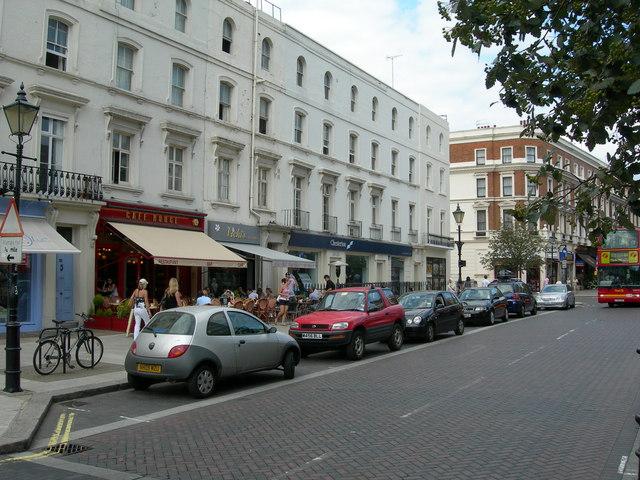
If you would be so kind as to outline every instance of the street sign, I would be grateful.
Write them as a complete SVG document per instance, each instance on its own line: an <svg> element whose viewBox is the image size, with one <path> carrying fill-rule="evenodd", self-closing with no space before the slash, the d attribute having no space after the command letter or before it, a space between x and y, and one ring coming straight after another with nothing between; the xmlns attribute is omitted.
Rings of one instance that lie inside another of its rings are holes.
<svg viewBox="0 0 640 480"><path fill-rule="evenodd" d="M23 262L22 253L22 236L0 236L0 263L12 263L19 264Z"/></svg>
<svg viewBox="0 0 640 480"><path fill-rule="evenodd" d="M15 200L12 198L10 202L1 225L0 226L0 263L13 263L18 264L22 263L22 246L24 234L17 207Z"/></svg>
<svg viewBox="0 0 640 480"><path fill-rule="evenodd" d="M22 237L24 233L21 222L19 217L15 199L12 198L5 214L2 224L0 227L0 237Z"/></svg>

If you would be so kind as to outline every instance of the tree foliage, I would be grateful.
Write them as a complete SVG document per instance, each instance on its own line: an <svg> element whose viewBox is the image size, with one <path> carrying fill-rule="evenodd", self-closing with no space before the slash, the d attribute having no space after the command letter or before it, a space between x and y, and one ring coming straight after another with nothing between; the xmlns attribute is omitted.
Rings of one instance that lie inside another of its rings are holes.
<svg viewBox="0 0 640 480"><path fill-rule="evenodd" d="M640 182L634 179L640 174L640 10L636 0L454 0L437 2L441 16L453 24L444 33L446 39L453 43L453 54L458 42L480 55L483 49L498 49L492 62L485 67L487 89L499 84L501 102L529 120L522 136L537 136L553 144L561 137L584 144L591 150L597 145L613 143L617 152L607 156L607 165L564 196L572 195L577 219L589 230L592 240L615 225L632 226L624 208L619 208L612 216L599 207L599 201L618 197L626 201L632 213L640 214ZM516 218L532 221L541 218L551 224L567 199L550 193L516 212ZM540 173L541 177L563 178L562 166L556 168L547 159Z"/></svg>
<svg viewBox="0 0 640 480"><path fill-rule="evenodd" d="M546 241L536 230L532 230L519 221L514 224L503 225L500 229L493 231L488 246L488 254L481 259L482 265L489 270L502 269L508 269L520 276L521 272L526 269L540 267L544 262L542 255L545 251Z"/></svg>

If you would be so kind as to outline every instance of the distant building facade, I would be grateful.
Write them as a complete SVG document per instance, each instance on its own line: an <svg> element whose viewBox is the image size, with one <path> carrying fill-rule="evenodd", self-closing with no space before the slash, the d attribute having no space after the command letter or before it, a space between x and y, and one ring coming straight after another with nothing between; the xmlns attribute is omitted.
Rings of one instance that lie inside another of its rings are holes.
<svg viewBox="0 0 640 480"><path fill-rule="evenodd" d="M530 283L539 285L545 280L574 282L576 278L591 278L595 265L595 249L591 247L587 231L580 225L573 225L572 197L569 193L572 187L592 176L605 164L594 156L571 143L562 139L554 145L535 138L520 137L524 125L507 127L491 127L452 132L450 136L451 188L451 204L453 210L458 203L465 214L462 228L463 256L467 263L462 272L463 278L468 276L480 283L485 274L494 279L497 272L487 271L480 262L488 250L491 233L499 229L502 224L514 221L507 211L522 203L526 203L551 191L560 195L569 194L554 225L548 225L541 221L536 227L546 241L546 250L540 253L546 260L541 268L518 274ZM543 179L540 185L532 181L546 157L565 171L560 185L551 178ZM622 201L614 199L597 206L602 211L610 215ZM457 264L457 252L452 252L451 264Z"/></svg>

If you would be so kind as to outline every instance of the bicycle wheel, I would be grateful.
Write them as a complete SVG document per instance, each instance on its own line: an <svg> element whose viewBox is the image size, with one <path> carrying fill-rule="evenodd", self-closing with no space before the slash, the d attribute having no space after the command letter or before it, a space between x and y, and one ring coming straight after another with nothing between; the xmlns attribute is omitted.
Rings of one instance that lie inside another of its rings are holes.
<svg viewBox="0 0 640 480"><path fill-rule="evenodd" d="M55 341L47 340L40 343L36 349L33 356L33 365L36 372L42 375L47 375L55 371L59 364L62 356L59 345Z"/></svg>
<svg viewBox="0 0 640 480"><path fill-rule="evenodd" d="M91 368L98 364L102 357L103 353L103 344L101 340L91 334L86 336L79 341L76 350L76 359L78 364L83 368Z"/></svg>

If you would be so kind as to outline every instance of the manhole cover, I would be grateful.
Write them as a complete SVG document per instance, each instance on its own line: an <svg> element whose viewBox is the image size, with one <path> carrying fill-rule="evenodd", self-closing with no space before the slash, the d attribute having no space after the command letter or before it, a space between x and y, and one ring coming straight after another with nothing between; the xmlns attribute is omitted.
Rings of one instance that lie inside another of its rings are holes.
<svg viewBox="0 0 640 480"><path fill-rule="evenodd" d="M45 451L57 454L64 455L62 456L78 453L89 450L92 448L83 445L63 443L52 445L47 447Z"/></svg>

